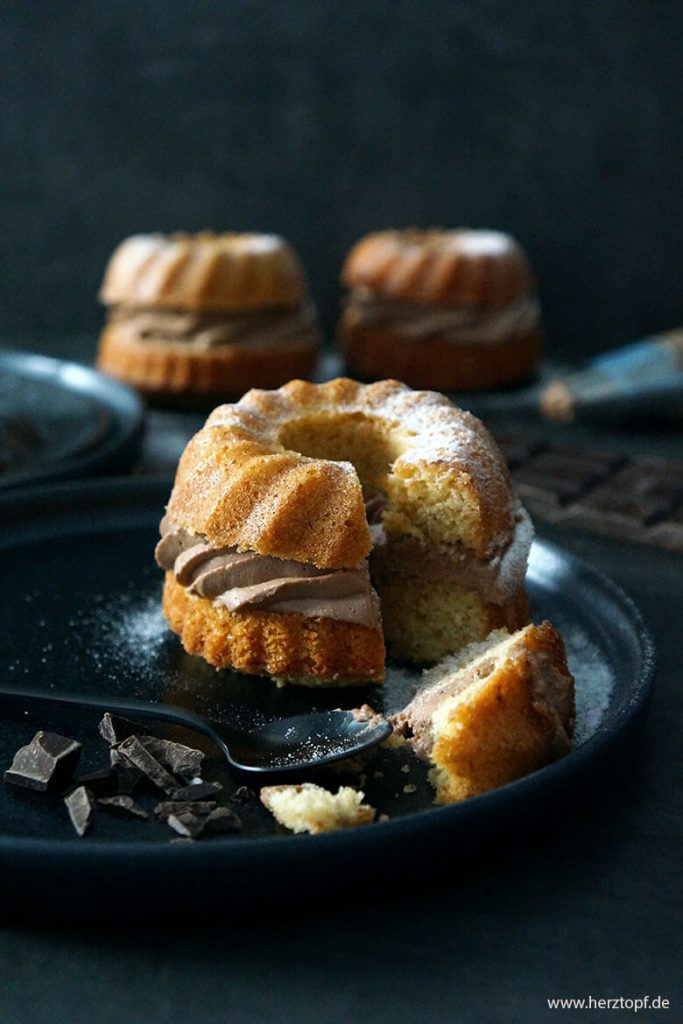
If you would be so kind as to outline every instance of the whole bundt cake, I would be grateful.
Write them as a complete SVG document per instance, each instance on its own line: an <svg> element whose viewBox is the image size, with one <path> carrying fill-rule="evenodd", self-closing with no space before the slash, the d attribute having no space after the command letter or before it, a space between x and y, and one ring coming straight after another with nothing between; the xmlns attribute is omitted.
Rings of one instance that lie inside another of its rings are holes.
<svg viewBox="0 0 683 1024"><path fill-rule="evenodd" d="M349 290L339 328L340 344L350 371L369 379L394 375L413 387L436 388L442 391L479 390L522 380L534 371L541 357L540 310L529 260L522 246L510 236L499 231L463 229L414 229L377 231L356 242L348 255L342 273L342 281Z"/></svg>
<svg viewBox="0 0 683 1024"><path fill-rule="evenodd" d="M365 386L345 378L318 385L295 380L275 391L250 390L238 403L217 408L183 451L161 532L156 558L165 571L164 614L188 651L202 656L213 665L310 685L340 685L383 680L386 642L393 657L416 663L431 663L502 626L515 629L528 620L524 577L532 533L530 521L514 495L504 459L482 423L437 393L414 391L392 380Z"/></svg>
<svg viewBox="0 0 683 1024"><path fill-rule="evenodd" d="M264 233L197 233L135 235L121 242L109 261L99 296L108 309L108 318L99 342L97 361L98 368L129 383L151 398L163 403L212 405L239 395L251 386L276 387L295 376L306 376L313 372L317 354L318 329L304 271L294 250L281 237Z"/></svg>

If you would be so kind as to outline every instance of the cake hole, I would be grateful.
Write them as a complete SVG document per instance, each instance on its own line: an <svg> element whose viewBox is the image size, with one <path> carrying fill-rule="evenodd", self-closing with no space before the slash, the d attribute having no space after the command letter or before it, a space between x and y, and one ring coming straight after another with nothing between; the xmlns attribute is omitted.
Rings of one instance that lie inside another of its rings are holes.
<svg viewBox="0 0 683 1024"><path fill-rule="evenodd" d="M366 499L373 497L383 490L383 481L397 457L404 451L409 442L410 434L401 428L378 417L373 417L361 412L337 413L318 412L299 417L284 424L280 430L279 439L282 445L309 457L351 462L356 469Z"/></svg>

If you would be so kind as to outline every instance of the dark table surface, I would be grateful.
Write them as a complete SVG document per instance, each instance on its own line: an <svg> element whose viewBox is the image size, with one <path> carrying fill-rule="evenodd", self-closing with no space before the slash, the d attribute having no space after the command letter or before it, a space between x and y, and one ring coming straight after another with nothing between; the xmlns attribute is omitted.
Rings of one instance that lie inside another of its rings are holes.
<svg viewBox="0 0 683 1024"><path fill-rule="evenodd" d="M354 877L334 880L347 895L330 903L324 892L313 891L303 906L272 898L268 878L252 905L215 915L209 894L193 920L112 929L104 906L98 926L35 921L6 923L0 932L0 1020L5 1024L53 1021L95 1024L125 1020L149 1024L181 1022L348 1022L526 1022L581 1019L581 1012L549 1009L547 1000L557 997L627 999L662 996L670 1001L669 1011L611 1009L609 1020L683 1020L680 961L681 911L681 610L683 606L683 556L540 524L537 531L607 573L633 597L654 635L658 651L657 681L651 705L635 736L576 797L486 842L472 852L443 851L433 871L428 856L385 885L356 894ZM138 471L162 469L197 421L154 413ZM624 446L663 453L683 450L680 426L636 438L623 437Z"/></svg>

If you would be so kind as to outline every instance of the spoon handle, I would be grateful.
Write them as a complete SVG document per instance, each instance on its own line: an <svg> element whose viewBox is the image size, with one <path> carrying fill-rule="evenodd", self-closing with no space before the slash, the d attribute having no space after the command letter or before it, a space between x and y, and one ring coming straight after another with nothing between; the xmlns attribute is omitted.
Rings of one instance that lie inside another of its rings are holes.
<svg viewBox="0 0 683 1024"><path fill-rule="evenodd" d="M219 736L206 719L194 712L185 709L181 710L162 703L147 702L134 698L112 699L91 695L60 692L55 694L29 688L4 688L0 689L0 699L7 698L18 700L25 700L50 706L58 705L79 707L122 715L131 715L157 721L165 721L191 729L204 735L214 743L229 762L233 763L227 746L223 739Z"/></svg>

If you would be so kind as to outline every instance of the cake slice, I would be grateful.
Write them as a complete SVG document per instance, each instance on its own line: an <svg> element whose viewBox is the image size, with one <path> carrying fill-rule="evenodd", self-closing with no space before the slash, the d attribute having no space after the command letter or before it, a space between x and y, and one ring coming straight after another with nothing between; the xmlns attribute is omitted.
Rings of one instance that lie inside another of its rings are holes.
<svg viewBox="0 0 683 1024"><path fill-rule="evenodd" d="M435 803L447 804L482 794L538 769L570 751L575 712L574 681L567 664L563 640L549 621L539 625L531 624L511 635L505 630L494 631L484 642L474 643L424 673L423 684L411 702L392 719L396 733L410 743L417 755L430 764L429 778L436 791Z"/></svg>

